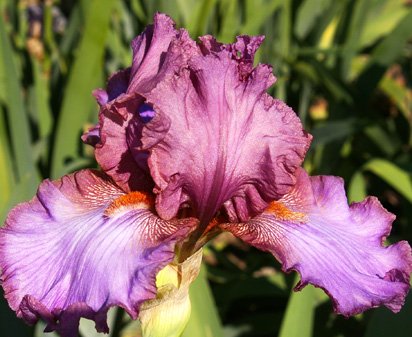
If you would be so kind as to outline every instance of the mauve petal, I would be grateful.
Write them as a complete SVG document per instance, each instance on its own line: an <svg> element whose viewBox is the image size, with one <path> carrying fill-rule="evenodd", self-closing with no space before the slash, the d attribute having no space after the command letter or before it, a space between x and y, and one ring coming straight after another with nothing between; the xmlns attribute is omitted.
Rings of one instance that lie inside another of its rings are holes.
<svg viewBox="0 0 412 337"><path fill-rule="evenodd" d="M133 57L133 61L131 71L131 81L129 86L127 92L135 92L144 93L148 92L153 88L168 74L178 69L194 54L199 53L195 43L189 36L185 29L181 29L177 30L174 28L175 24L171 18L164 14L157 13L154 17L154 24L147 26L144 32L132 41Z"/></svg>
<svg viewBox="0 0 412 337"><path fill-rule="evenodd" d="M131 45L133 52L133 61L131 71L131 76L132 80L128 90L130 92L136 91L137 88L147 86L152 87L156 84L152 81L158 74L164 60L165 55L173 38L175 38L177 33L172 19L164 14L157 13L154 17L154 23L146 27L145 31L133 40Z"/></svg>
<svg viewBox="0 0 412 337"><path fill-rule="evenodd" d="M114 73L109 79L107 85L107 91L103 89L96 89L93 91L93 95L96 99L97 102L102 109L109 109L111 105L110 103L114 100L119 96L125 93L128 87L130 75L130 68L123 70ZM83 142L94 147L100 142L100 122L83 134L81 138Z"/></svg>
<svg viewBox="0 0 412 337"><path fill-rule="evenodd" d="M124 95L108 107L102 107L99 114L99 125L100 141L95 144L95 155L96 159L103 171L107 174L125 191L138 190L151 191L153 188L153 181L150 175L147 163L148 151L139 151L135 157L129 146L130 139L136 139L137 135L128 138L128 128L130 123L135 124L136 122L140 124L138 110L143 103L143 99L139 96L127 95L127 98Z"/></svg>
<svg viewBox="0 0 412 337"><path fill-rule="evenodd" d="M186 236L192 225L192 220L183 220L179 222L167 222L156 217L150 210L147 202L126 195L104 175L95 171L83 170L54 182L47 180L40 185L37 195L32 201L20 204L11 211L6 221L6 226L0 230L0 261L2 285L11 308L28 323L34 323L40 318L47 321L47 331L56 330L66 337L76 337L80 316L96 321L96 330L107 333L106 315L110 306L122 306L133 319L137 318L140 304L156 295L155 277L158 271L174 259L174 243Z"/></svg>
<svg viewBox="0 0 412 337"><path fill-rule="evenodd" d="M246 73L253 59L253 54L260 39L242 40L245 59L234 59L233 47L218 48L211 39L202 39L214 46L202 48L210 51L203 56L193 56L188 63L188 69L183 69L176 75L164 80L146 95L147 101L154 106L155 117L142 128L141 150L150 150L149 165L158 195L155 207L162 218L169 219L175 216L182 202L190 201L202 223L207 224L224 203L232 220L246 220L263 209L269 201L279 198L289 191L295 181L294 172L301 163L308 148L311 137L304 132L300 121L292 109L279 100L275 100L265 92L275 80L270 66L260 65ZM254 45L249 48L248 42Z"/></svg>
<svg viewBox="0 0 412 337"><path fill-rule="evenodd" d="M407 242L403 241L387 246L382 245L390 231L394 215L386 211L375 197L369 197L359 203L353 203L348 207L342 179L330 176L309 177L302 169L298 174L298 182L294 189L277 202L271 204L264 213L244 224L229 224L222 226L248 243L260 249L271 252L282 264L285 271L297 270L302 278L295 290L299 290L308 283L323 288L332 299L335 311L346 316L354 315L370 308L384 305L395 312L400 310L409 289L409 280L412 267L411 248Z"/></svg>
<svg viewBox="0 0 412 337"><path fill-rule="evenodd" d="M198 53L198 49L185 30L175 30L173 21L167 16L163 14L156 14L154 18L154 24L147 27L145 31L132 42L133 55L133 63L131 68L117 73L109 80L107 92L107 102L101 105L99 116L99 128L101 139L99 143L95 144L97 161L105 172L114 179L117 184L126 190L150 190L154 187L147 165L148 152L139 150L141 129L144 124L148 122L147 116L142 113L141 108L146 106L144 96L154 88L157 84L183 67L191 56ZM95 94L99 102L105 102L105 97L100 88Z"/></svg>

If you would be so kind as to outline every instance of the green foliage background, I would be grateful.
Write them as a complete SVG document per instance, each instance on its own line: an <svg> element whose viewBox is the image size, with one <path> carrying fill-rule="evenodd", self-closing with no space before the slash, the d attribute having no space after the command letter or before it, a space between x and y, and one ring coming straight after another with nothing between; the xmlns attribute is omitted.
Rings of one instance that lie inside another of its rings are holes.
<svg viewBox="0 0 412 337"><path fill-rule="evenodd" d="M266 40L257 56L257 61L272 64L278 80L270 93L286 101L300 116L307 130L315 136L305 163L305 168L313 174L332 174L344 177L350 201L359 201L367 195L378 196L386 208L397 215L390 241L412 238L411 214L412 210L412 57L412 2L404 0L170 0L112 0L44 1L40 35L28 21L27 8L38 1L0 0L0 218L2 224L11 206L33 196L40 181L48 177L55 178L80 168L95 166L91 149L81 144L80 135L85 128L96 121L97 107L91 95L92 88L103 87L109 74L131 63L130 41L151 21L154 12L160 11L170 14L180 27L186 27L193 37L209 33L228 43L238 34L265 34ZM404 337L412 336L412 300L410 295L402 312L396 315L381 307L348 320L333 314L330 302L322 291L309 286L300 293L290 293L296 277L280 273L278 264L269 256L245 246L228 236L222 236L206 247L206 267L192 289L193 315L183 337L233 337L270 336L293 337L325 336ZM43 336L42 323L32 328L20 323L2 298L0 304L0 336L8 337ZM111 312L111 336L138 337L136 322L130 322L120 310ZM81 332L84 337L98 336L89 321L81 323ZM67 18L65 26L60 17Z"/></svg>

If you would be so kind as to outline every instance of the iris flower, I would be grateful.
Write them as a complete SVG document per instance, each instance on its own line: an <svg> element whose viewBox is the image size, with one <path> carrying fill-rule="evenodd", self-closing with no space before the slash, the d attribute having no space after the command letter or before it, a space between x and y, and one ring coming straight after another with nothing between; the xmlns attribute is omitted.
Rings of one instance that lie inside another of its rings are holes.
<svg viewBox="0 0 412 337"><path fill-rule="evenodd" d="M302 276L297 291L309 283L325 290L332 300L335 312L348 316L382 305L396 312L400 310L408 290L412 265L411 248L405 240L385 247L384 242L395 216L384 209L375 197L348 206L342 179L334 176L308 176L301 166L311 140L294 111L283 102L270 96L266 90L276 81L271 67L265 64L253 65L254 55L264 37L239 36L234 44L221 44L208 34L195 43L184 29L175 30L173 21L165 15L156 14L152 24L132 42L133 60L131 67L114 74L108 81L106 90L98 89L94 93L100 107L98 124L83 136L83 140L95 147L95 156L101 170L87 169L67 175L56 181L44 180L33 200L18 205L11 211L0 233L0 257L1 281L10 307L29 324L43 318L47 323L46 331L56 330L63 336L76 336L80 317L95 321L97 331L108 332L106 317L109 307L120 306L135 320L143 303L156 297L156 274L173 261L182 262L194 254L209 240L223 231L229 231L246 243L273 254L281 263L284 271L296 270Z"/></svg>

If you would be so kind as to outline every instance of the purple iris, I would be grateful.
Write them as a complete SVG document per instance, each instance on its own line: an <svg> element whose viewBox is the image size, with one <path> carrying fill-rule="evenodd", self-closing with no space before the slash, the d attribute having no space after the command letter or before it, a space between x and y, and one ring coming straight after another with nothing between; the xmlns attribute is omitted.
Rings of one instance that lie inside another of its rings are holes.
<svg viewBox="0 0 412 337"><path fill-rule="evenodd" d="M221 44L211 36L203 36L196 44L184 29L176 30L173 21L165 15L156 14L154 23L132 42L133 62L130 68L116 73L109 79L107 90L98 89L94 93L100 106L98 125L82 137L93 145L101 171L83 170L54 181L45 180L32 200L17 206L11 211L0 233L0 264L2 285L11 308L29 324L41 318L47 322L47 331L57 330L65 337L76 336L80 317L96 321L96 330L107 332L106 313L111 306L122 306L134 320L138 317L140 304L156 296L155 276L162 268L175 259L181 261L193 254L211 238L223 231L229 231L249 244L273 254L282 264L285 271L296 270L301 276L300 289L308 283L324 289L332 299L335 311L347 316L359 313L369 308L384 305L396 312L400 310L408 290L412 265L411 248L405 240L389 246L382 245L395 217L384 209L375 197L348 206L342 179L331 176L309 177L301 165L311 140L294 111L283 102L270 96L266 91L275 81L271 66L260 64L254 67L253 58L264 37L240 36L234 44Z"/></svg>

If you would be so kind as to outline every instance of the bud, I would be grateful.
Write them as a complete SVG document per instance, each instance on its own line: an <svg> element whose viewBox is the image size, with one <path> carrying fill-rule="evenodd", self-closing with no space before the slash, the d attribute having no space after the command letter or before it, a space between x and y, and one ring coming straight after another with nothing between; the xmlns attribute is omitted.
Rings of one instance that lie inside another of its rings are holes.
<svg viewBox="0 0 412 337"><path fill-rule="evenodd" d="M188 322L191 311L191 307L189 295L189 286L195 280L199 273L202 259L202 251L201 249L182 263L172 263L168 265L158 273L156 280L157 289L158 289L156 298L145 302L141 307L139 317L141 322L142 334L143 337L179 337L182 333Z"/></svg>

